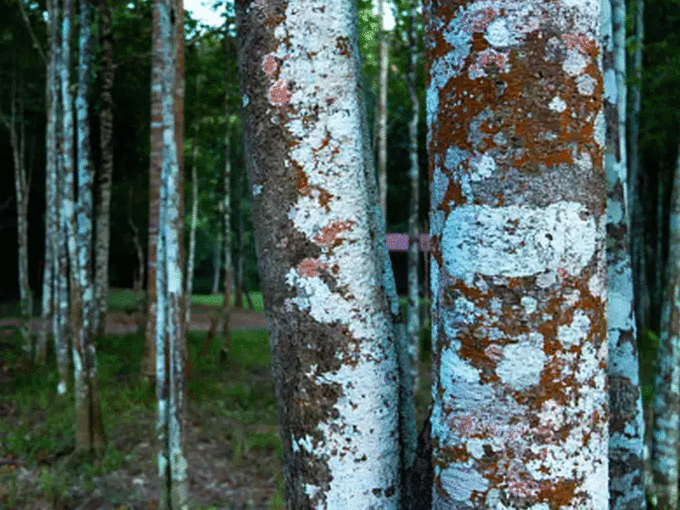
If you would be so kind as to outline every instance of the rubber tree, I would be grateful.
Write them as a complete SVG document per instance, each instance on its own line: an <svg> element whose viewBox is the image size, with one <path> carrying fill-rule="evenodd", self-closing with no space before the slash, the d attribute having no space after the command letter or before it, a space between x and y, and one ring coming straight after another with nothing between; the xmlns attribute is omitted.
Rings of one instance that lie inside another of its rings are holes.
<svg viewBox="0 0 680 510"><path fill-rule="evenodd" d="M428 148L431 203L432 270L433 412L431 417L434 473L433 508L608 508L608 446L605 222L606 182L603 166L604 127L599 32L600 5L589 0L465 1L454 3L425 1Z"/></svg>
<svg viewBox="0 0 680 510"><path fill-rule="evenodd" d="M357 41L356 6L354 1L293 0L281 3L240 0L235 3L238 29L237 41L245 142L260 276L263 290L283 446L285 496L289 508L399 508L402 495L398 406L399 392L399 366L386 293L382 283L383 264L374 245L376 226L370 208L366 172L373 170L364 112Z"/></svg>
<svg viewBox="0 0 680 510"><path fill-rule="evenodd" d="M608 313L610 431L609 454L609 469L610 509L641 509L646 507L643 461L644 439L644 427L634 309L633 278L631 265L629 215L627 199L627 167L625 117L626 113L625 52L625 5L623 0L602 1L602 19L601 36L603 57L604 107L606 126L606 142L604 156L604 164L607 177L607 257L608 264L607 287Z"/></svg>

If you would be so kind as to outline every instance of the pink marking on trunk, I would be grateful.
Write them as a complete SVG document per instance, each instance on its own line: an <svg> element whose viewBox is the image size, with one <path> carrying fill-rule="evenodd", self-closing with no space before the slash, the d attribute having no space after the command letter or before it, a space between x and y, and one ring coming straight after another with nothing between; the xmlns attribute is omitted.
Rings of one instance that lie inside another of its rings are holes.
<svg viewBox="0 0 680 510"><path fill-rule="evenodd" d="M272 104L282 106L288 104L290 101L292 94L288 89L289 84L289 80L283 79L278 81L269 89L269 99Z"/></svg>
<svg viewBox="0 0 680 510"><path fill-rule="evenodd" d="M262 64L262 68L266 75L270 77L274 74L278 67L276 59L273 55L269 54L264 57Z"/></svg>
<svg viewBox="0 0 680 510"><path fill-rule="evenodd" d="M331 223L325 227L323 229L314 239L320 246L333 246L336 244L337 238L342 231L350 230L355 222L349 220L344 222L338 221Z"/></svg>
<svg viewBox="0 0 680 510"><path fill-rule="evenodd" d="M311 277L318 276L320 270L327 270L327 265L321 262L317 259L311 258L307 258L302 260L297 268L299 276Z"/></svg>

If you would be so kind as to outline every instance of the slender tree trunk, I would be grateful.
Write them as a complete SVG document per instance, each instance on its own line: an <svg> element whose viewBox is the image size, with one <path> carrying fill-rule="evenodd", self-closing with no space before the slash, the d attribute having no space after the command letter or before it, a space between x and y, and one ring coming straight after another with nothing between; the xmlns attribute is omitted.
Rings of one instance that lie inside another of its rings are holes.
<svg viewBox="0 0 680 510"><path fill-rule="evenodd" d="M163 149L163 121L161 100L163 87L164 65L160 33L159 18L160 0L155 0L154 5L152 23L152 61L151 84L151 126L150 171L149 184L150 202L147 250L147 307L146 342L143 366L144 374L147 379L153 380L156 372L155 362L156 358L156 329L158 308L156 290L158 255L159 216L160 202L161 172Z"/></svg>
<svg viewBox="0 0 680 510"><path fill-rule="evenodd" d="M377 167L378 183L380 205L384 218L387 219L387 199L388 191L386 162L387 154L387 96L388 74L389 57L388 50L388 42L385 27L385 0L378 0L378 15L380 19L380 25L378 37L379 64L378 87L375 128L376 132Z"/></svg>
<svg viewBox="0 0 680 510"><path fill-rule="evenodd" d="M407 326L411 360L411 373L414 393L418 386L418 370L420 343L420 307L418 274L419 264L419 186L418 137L419 105L416 89L415 76L418 59L417 25L418 17L418 0L413 0L411 5L409 39L409 48L410 58L407 78L411 108L411 118L409 123L410 181L411 197L408 223L409 235L408 268L408 322Z"/></svg>
<svg viewBox="0 0 680 510"><path fill-rule="evenodd" d="M94 292L95 296L93 326L97 336L105 336L109 283L108 276L110 245L110 212L113 165L113 99L112 94L115 72L115 62L114 43L112 31L111 10L108 0L98 0L101 55L101 72L102 76L100 98L100 144L101 162L98 180L98 198L96 220L95 259L95 271Z"/></svg>
<svg viewBox="0 0 680 510"><path fill-rule="evenodd" d="M679 442L678 431L678 416L680 412L680 221L680 145L673 182L670 214L669 249L666 293L661 316L661 325L655 382L653 445L652 454L656 504L658 508L676 509L678 502L678 470L677 459Z"/></svg>
<svg viewBox="0 0 680 510"><path fill-rule="evenodd" d="M93 207L92 189L94 174L90 150L90 121L88 111L92 70L92 52L93 40L91 26L91 8L89 0L79 0L80 33L79 37L78 80L76 100L77 134L77 203L73 201L73 194L69 198L70 234L68 243L71 275L71 321L73 336L73 345L76 411L76 448L83 451L102 450L105 443L103 424L98 394L96 353L93 338L93 304L92 241ZM68 185L73 186L73 165L65 165L65 169L71 168L71 176L67 176ZM64 18L70 17L70 7L65 7L72 0L65 0ZM65 138L70 130L64 128ZM68 39L64 28L64 41ZM68 95L63 92L64 98L68 99ZM64 116L68 115L65 107Z"/></svg>
<svg viewBox="0 0 680 510"><path fill-rule="evenodd" d="M628 149L629 172L631 213L631 233L633 270L634 275L637 325L641 329L648 324L649 315L650 297L647 279L647 269L645 251L646 242L645 238L643 201L642 196L642 181L644 177L639 152L639 125L642 82L642 58L644 31L644 0L635 0L635 31L634 35L635 45L633 56L633 70L634 78L631 90L631 107L629 115L629 127L628 134L629 138Z"/></svg>
<svg viewBox="0 0 680 510"><path fill-rule="evenodd" d="M603 169L602 88L599 33L599 3L582 0L566 3L538 0L461 3L455 10L448 2L425 1L428 126L431 197L430 225L434 260L432 275L433 396L432 431L434 471L433 507L437 509L508 508L573 508L604 509L608 507L608 452L606 284L605 230L606 180Z"/></svg>
<svg viewBox="0 0 680 510"><path fill-rule="evenodd" d="M237 0L236 5L243 118L259 266L265 302L284 453L284 484L288 508L399 508L402 496L398 409L393 404L399 401L399 360L390 321L389 304L383 288L383 261L374 247L375 218L371 216L366 172L373 171L362 104L355 1L291 0L280 9L273 4ZM334 70L317 74L312 81L308 77L317 69Z"/></svg>
<svg viewBox="0 0 680 510"><path fill-rule="evenodd" d="M235 301L234 306L239 309L243 309L244 275L245 253L245 243L244 224L243 203L244 197L247 192L247 185L245 172L241 172L239 176L238 203L237 207L238 213L238 251L236 267L235 288Z"/></svg>
<svg viewBox="0 0 680 510"><path fill-rule="evenodd" d="M47 114L46 137L46 171L45 194L46 198L45 213L45 252L42 289L42 311L41 316L42 322L36 346L36 361L43 364L46 360L47 346L47 339L50 323L56 315L56 309L53 305L56 292L55 284L57 280L58 269L57 264L58 215L57 198L58 146L57 132L60 124L59 111L59 88L57 72L59 57L59 7L57 0L47 0L48 16L48 39L49 59L47 63L46 92ZM61 375L61 367L58 362L59 371Z"/></svg>
<svg viewBox="0 0 680 510"><path fill-rule="evenodd" d="M31 348L30 326L32 311L32 298L28 275L28 209L30 189L30 177L28 177L25 162L25 128L23 92L23 82L17 83L16 68L15 61L12 73L12 78L9 121L4 122L10 133L10 144L12 151L17 217L18 278L20 299L20 307L21 321L20 332L24 351L27 355L31 355ZM22 91L20 100L17 96L17 85Z"/></svg>
<svg viewBox="0 0 680 510"><path fill-rule="evenodd" d="M610 424L609 461L609 509L614 510L642 509L646 507L643 463L644 427L635 325L633 284L630 255L629 216L627 204L627 164L625 126L626 104L625 61L625 5L623 0L602 1L602 29L604 92L604 107L607 130L604 158L607 181L608 201L607 205L608 313Z"/></svg>
<svg viewBox="0 0 680 510"><path fill-rule="evenodd" d="M183 106L183 91L176 90L183 87L177 70L183 65L178 53L178 41L183 30L181 0L156 0L156 7L158 11L160 44L164 73L160 92L163 135L160 196L158 250L156 281L158 302L156 332L156 388L158 400L158 416L157 429L160 447L158 460L160 483L159 508L163 510L184 510L188 508L188 491L187 462L184 450L186 421L184 377L186 356L185 333L183 322L182 239L183 222L182 209L182 180L180 152L182 135L176 132L182 128L182 118L177 113Z"/></svg>
<svg viewBox="0 0 680 510"><path fill-rule="evenodd" d="M213 283L211 291L211 294L215 295L219 292L219 288L221 267L221 256L222 240L222 236L221 232L218 232L215 237L216 237L213 245Z"/></svg>
<svg viewBox="0 0 680 510"><path fill-rule="evenodd" d="M140 239L138 228L134 222L132 213L133 193L133 186L130 185L128 197L128 216L127 221L132 233L132 238L137 256L137 267L134 271L133 278L133 289L135 292L141 292L144 280L144 255Z"/></svg>
<svg viewBox="0 0 680 510"><path fill-rule="evenodd" d="M185 316L184 321L188 332L191 326L191 298L193 291L194 268L196 237L196 231L198 208L198 180L197 173L198 143L199 125L200 119L197 119L194 129L194 137L192 143L192 168L191 172L192 192L191 224L190 228L189 245L189 250L186 277L186 294ZM200 100L200 77L198 77L196 87L196 115L198 115Z"/></svg>
<svg viewBox="0 0 680 510"><path fill-rule="evenodd" d="M232 261L231 246L232 242L231 229L231 170L231 147L230 138L231 134L230 123L228 98L226 98L226 113L225 154L225 167L223 177L223 192L224 196L223 200L224 256L224 296L222 316L222 329L223 341L220 356L222 360L227 360L230 349L230 326L231 294L233 281L232 276Z"/></svg>

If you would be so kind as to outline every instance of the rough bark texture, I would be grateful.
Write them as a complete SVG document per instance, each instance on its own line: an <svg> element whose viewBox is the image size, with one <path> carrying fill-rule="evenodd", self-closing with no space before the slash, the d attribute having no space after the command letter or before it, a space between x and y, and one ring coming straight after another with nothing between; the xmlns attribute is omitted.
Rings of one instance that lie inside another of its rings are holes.
<svg viewBox="0 0 680 510"><path fill-rule="evenodd" d="M186 348L183 320L182 239L183 224L182 205L182 178L180 154L182 135L178 133L182 125L182 116L177 114L183 105L183 78L178 70L183 65L178 52L183 35L182 0L157 0L160 44L164 73L160 89L162 132L162 162L159 201L159 224L157 252L156 291L158 307L156 317L156 388L158 400L158 417L157 428L160 448L158 457L159 475L161 481L159 507L163 510L184 510L188 508L188 490L187 463L184 451L186 421L185 376Z"/></svg>
<svg viewBox="0 0 680 510"><path fill-rule="evenodd" d="M46 169L45 192L46 200L45 211L45 252L42 289L42 309L41 314L43 325L39 332L36 347L36 361L43 364L46 359L48 330L53 316L56 315L53 300L56 293L55 284L57 280L57 263L56 252L58 232L58 213L56 189L57 188L58 156L57 134L60 125L59 108L59 85L57 71L59 52L59 9L57 0L48 0L47 4L48 16L48 49L49 59L47 63L46 84L47 121L46 128Z"/></svg>
<svg viewBox="0 0 680 510"><path fill-rule="evenodd" d="M92 70L92 52L93 40L91 26L91 9L89 0L79 0L80 29L79 33L78 80L76 100L77 134L77 201L70 200L70 235L68 239L71 276L71 322L73 338L73 351L76 411L76 448L83 451L102 450L105 443L103 424L98 396L96 351L92 336L93 302L92 245L93 207L92 187L94 175L90 149L90 131L88 111ZM68 176L67 181L72 182L72 178ZM64 129L65 138L68 132Z"/></svg>
<svg viewBox="0 0 680 510"><path fill-rule="evenodd" d="M417 96L415 79L418 56L417 26L418 16L418 0L413 0L411 5L409 39L409 49L410 57L407 78L409 94L411 105L411 118L409 123L410 185L411 196L410 197L408 226L409 236L408 263L408 294L407 327L411 360L411 375L415 392L418 385L418 366L420 355L420 307L418 270L419 254L419 182L420 174L418 156L418 128L420 104Z"/></svg>
<svg viewBox="0 0 680 510"><path fill-rule="evenodd" d="M159 8L160 0L156 0L154 4L152 23L152 60L151 83L151 126L149 187L150 201L147 249L147 319L145 341L146 339L143 367L145 377L152 380L155 376L156 344L157 302L156 289L158 253L159 218L162 157L163 153L163 123L161 99L163 86L164 66L160 33Z"/></svg>
<svg viewBox="0 0 680 510"><path fill-rule="evenodd" d="M386 297L382 289L381 265L370 236L372 220L369 210L365 173L371 157L361 130L366 127L362 119L355 5L351 0L332 2L301 0L275 3L236 1L238 53L248 168L252 193L259 269L263 287L284 450L285 491L288 508L398 508L401 500L399 421L397 413L399 370Z"/></svg>
<svg viewBox="0 0 680 510"><path fill-rule="evenodd" d="M608 447L605 216L606 183L602 159L604 132L599 33L599 1L500 0L496 2L464 1L455 3L426 1L427 124L430 161L432 262L433 402L432 427L434 474L433 509L527 508L600 509L608 507Z"/></svg>
<svg viewBox="0 0 680 510"><path fill-rule="evenodd" d="M678 416L680 412L680 146L673 184L669 228L669 247L666 294L662 310L661 325L655 382L653 445L652 454L656 504L661 508L675 509L678 503L678 466L677 462L678 448Z"/></svg>
<svg viewBox="0 0 680 510"><path fill-rule="evenodd" d="M378 52L379 68L377 90L377 100L375 116L375 134L377 157L377 171L380 206L382 210L383 217L387 218L387 197L388 193L387 172L387 98L388 72L389 59L388 48L388 42L385 27L385 0L378 0L379 31L378 38Z"/></svg>
<svg viewBox="0 0 680 510"><path fill-rule="evenodd" d="M110 211L113 164L113 99L112 94L115 72L115 58L110 5L108 0L99 0L98 4L99 16L99 33L101 52L100 131L100 154L101 162L98 179L98 199L96 217L94 297L93 328L97 336L103 336L105 332L108 300L108 275L110 244Z"/></svg>
<svg viewBox="0 0 680 510"><path fill-rule="evenodd" d="M629 215L627 200L627 165L625 127L626 104L625 61L625 5L623 0L602 1L602 30L604 93L604 104L606 124L606 142L604 160L608 186L607 219L608 302L609 381L610 418L609 471L610 509L624 510L643 509L646 505L643 463L644 428L634 310L633 283L630 254Z"/></svg>

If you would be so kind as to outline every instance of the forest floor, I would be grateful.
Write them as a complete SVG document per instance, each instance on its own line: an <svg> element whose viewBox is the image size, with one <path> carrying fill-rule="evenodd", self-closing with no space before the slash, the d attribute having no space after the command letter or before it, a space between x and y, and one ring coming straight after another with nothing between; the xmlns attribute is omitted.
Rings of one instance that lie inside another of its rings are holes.
<svg viewBox="0 0 680 510"><path fill-rule="evenodd" d="M24 362L19 349L6 349L5 338L0 339L0 510L149 510L158 508L158 479L156 456L156 390L139 375L144 345L144 322L140 311L114 310L107 325L107 336L97 342L99 392L107 439L106 450L97 458L77 458L74 453L74 399L72 390L60 398L55 391L57 376L52 353L47 366L39 367ZM193 369L187 385L188 403L186 442L191 510L272 510L284 508L281 450L272 377L269 366L269 349L263 313L254 311L233 309L231 317L232 331L229 358L226 362L219 362L221 336L218 332L207 353L200 355L213 318L219 313L219 306L193 306L191 331L188 344ZM429 377L422 377L417 403L420 426L429 404ZM421 365L421 373L429 375L429 361Z"/></svg>

